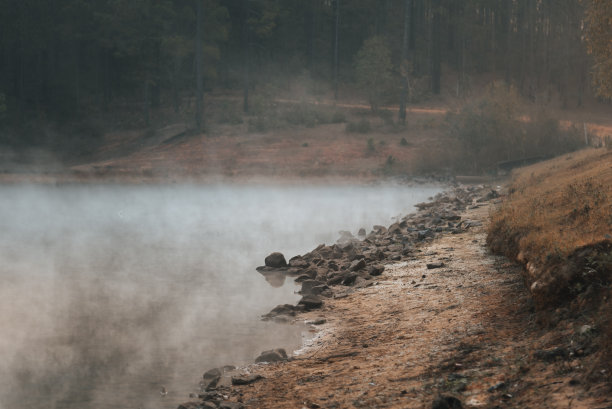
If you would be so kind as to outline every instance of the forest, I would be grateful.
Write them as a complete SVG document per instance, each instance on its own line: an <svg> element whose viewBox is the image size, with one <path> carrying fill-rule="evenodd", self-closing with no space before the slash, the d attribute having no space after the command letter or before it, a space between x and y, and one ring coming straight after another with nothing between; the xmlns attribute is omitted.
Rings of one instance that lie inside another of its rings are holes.
<svg viewBox="0 0 612 409"><path fill-rule="evenodd" d="M574 0L231 0L0 0L0 145L41 142L24 136L36 121L73 123L93 114L129 112L138 117L137 125L146 127L159 109L196 111L196 126L207 120L200 101L212 92L233 92L241 96L243 111L249 111L249 93L270 84L278 84L288 78L302 76L322 85L338 99L338 91L352 86L366 96L374 110L381 104L405 106L441 93L466 95L478 77L503 81L514 86L523 97L544 104L555 98L566 108L581 106L586 98L594 96L591 78L593 63L585 38L589 14L585 14L586 2ZM610 8L603 2L593 1L589 7ZM592 11L591 18L596 18L602 13Z"/></svg>

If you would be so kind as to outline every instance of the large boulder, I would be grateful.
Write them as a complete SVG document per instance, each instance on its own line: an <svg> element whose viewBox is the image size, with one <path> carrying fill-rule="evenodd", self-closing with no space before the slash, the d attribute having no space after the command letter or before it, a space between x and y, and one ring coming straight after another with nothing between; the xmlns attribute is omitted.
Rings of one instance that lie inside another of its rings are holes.
<svg viewBox="0 0 612 409"><path fill-rule="evenodd" d="M306 310L311 310L319 308L323 305L323 303L322 299L317 296L313 295L305 295L298 303L298 305L302 305Z"/></svg>
<svg viewBox="0 0 612 409"><path fill-rule="evenodd" d="M214 368L204 373L203 376L202 386L205 391L207 391L215 388L222 376L222 372L219 368Z"/></svg>
<svg viewBox="0 0 612 409"><path fill-rule="evenodd" d="M283 254L279 252L273 252L265 258L265 264L267 267L280 268L287 267L287 263L285 258Z"/></svg>
<svg viewBox="0 0 612 409"><path fill-rule="evenodd" d="M269 362L278 362L283 361L288 359L288 357L285 350L281 348L277 348L277 349L265 351L261 353L259 357L257 357L255 361L256 363Z"/></svg>

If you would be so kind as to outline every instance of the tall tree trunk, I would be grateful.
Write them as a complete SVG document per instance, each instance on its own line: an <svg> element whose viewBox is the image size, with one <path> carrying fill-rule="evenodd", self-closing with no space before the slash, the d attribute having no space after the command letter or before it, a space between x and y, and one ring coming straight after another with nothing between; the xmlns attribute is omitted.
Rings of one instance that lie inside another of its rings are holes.
<svg viewBox="0 0 612 409"><path fill-rule="evenodd" d="M243 56L243 109L244 113L249 113L249 98L250 76L250 43L248 23L248 17L249 11L248 0L242 0L242 18L243 22L242 27Z"/></svg>
<svg viewBox="0 0 612 409"><path fill-rule="evenodd" d="M144 91L143 89L144 98L143 111L145 123L147 127L150 125L150 81L148 72L145 76L144 85Z"/></svg>
<svg viewBox="0 0 612 409"><path fill-rule="evenodd" d="M432 24L432 55L431 59L432 65L432 79L431 77L432 85L432 92L435 94L440 94L441 88L441 17L440 6L441 8L440 0L434 0L432 4L433 9Z"/></svg>
<svg viewBox="0 0 612 409"><path fill-rule="evenodd" d="M401 54L401 60L403 80L403 88L401 94L399 110L399 119L402 124L405 124L406 120L406 110L409 88L409 62L408 60L409 34L410 27L409 26L411 15L411 0L404 0L404 11L403 34L403 38Z"/></svg>
<svg viewBox="0 0 612 409"><path fill-rule="evenodd" d="M196 86L197 90L196 101L196 107L195 118L197 131L202 133L203 125L203 77L202 34L203 0L197 0L197 12L196 35Z"/></svg>
<svg viewBox="0 0 612 409"><path fill-rule="evenodd" d="M339 80L338 80L339 48L339 34L340 12L340 0L335 0L336 9L335 18L334 41L334 97L336 101L338 98L338 84Z"/></svg>

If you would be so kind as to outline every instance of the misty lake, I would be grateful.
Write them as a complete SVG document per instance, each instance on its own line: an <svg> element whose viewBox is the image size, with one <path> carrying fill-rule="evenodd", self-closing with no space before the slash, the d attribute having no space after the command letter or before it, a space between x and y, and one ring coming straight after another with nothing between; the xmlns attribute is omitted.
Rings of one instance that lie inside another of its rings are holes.
<svg viewBox="0 0 612 409"><path fill-rule="evenodd" d="M414 211L413 205L442 190L434 186L411 187L392 185L356 186L155 185L141 186L95 185L48 186L10 185L0 187L0 312L0 380L0 408L172 408L189 399L188 392L196 392L201 374L211 368L228 364L239 365L249 364L263 350L279 347L298 348L304 335L301 326L261 322L258 318L280 303L297 303L297 288L289 278L281 288L272 288L255 269L271 251L282 251L287 258L310 251L320 243L334 244L340 230L371 229L374 224L390 225L395 217ZM161 398L158 390L165 385L169 395Z"/></svg>

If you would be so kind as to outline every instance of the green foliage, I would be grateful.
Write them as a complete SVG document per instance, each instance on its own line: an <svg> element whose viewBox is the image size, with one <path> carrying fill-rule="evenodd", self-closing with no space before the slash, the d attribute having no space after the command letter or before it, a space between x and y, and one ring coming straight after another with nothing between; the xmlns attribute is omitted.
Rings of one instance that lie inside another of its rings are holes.
<svg viewBox="0 0 612 409"><path fill-rule="evenodd" d="M362 119L358 122L352 122L352 121L347 123L345 128L346 132L351 133L359 133L366 134L370 132L371 131L371 127L370 123L366 118Z"/></svg>
<svg viewBox="0 0 612 409"><path fill-rule="evenodd" d="M363 46L357 54L355 64L355 71L357 83L362 90L367 94L368 100L372 110L377 112L392 84L392 72L391 53L385 42L381 37L375 36L365 41Z"/></svg>

